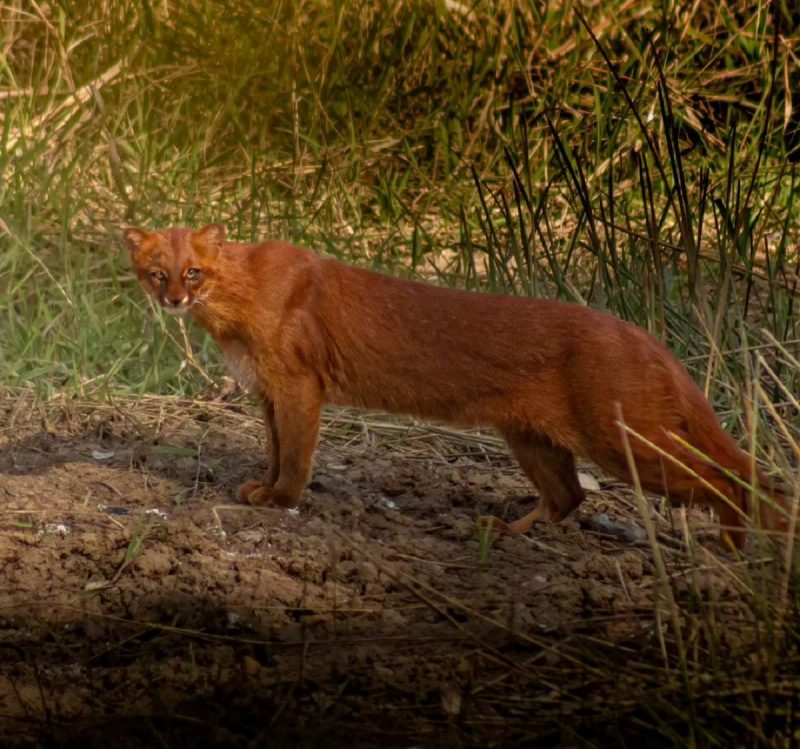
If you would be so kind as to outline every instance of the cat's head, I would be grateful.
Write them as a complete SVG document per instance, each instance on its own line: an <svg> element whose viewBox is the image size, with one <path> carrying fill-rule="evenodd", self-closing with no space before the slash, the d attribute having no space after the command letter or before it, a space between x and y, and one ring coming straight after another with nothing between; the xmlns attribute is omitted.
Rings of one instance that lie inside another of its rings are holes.
<svg viewBox="0 0 800 749"><path fill-rule="evenodd" d="M136 228L128 228L123 235L131 254L132 263L142 287L170 314L184 314L196 303L202 302L213 284L217 267L217 258L225 237L225 228L213 223L198 230L184 229L166 229L149 232Z"/></svg>

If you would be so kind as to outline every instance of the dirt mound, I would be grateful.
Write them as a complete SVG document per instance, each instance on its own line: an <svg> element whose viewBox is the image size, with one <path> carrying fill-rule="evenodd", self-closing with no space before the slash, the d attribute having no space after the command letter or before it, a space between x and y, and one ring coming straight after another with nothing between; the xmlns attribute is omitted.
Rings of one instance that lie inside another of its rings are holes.
<svg viewBox="0 0 800 749"><path fill-rule="evenodd" d="M626 490L604 481L575 517L522 538L501 538L490 546L477 530L476 517L483 512L514 518L533 504L532 489L497 441L485 436L418 427L339 411L327 414L313 481L298 512L238 507L230 501L236 484L263 471L262 427L248 409L150 398L135 405L36 405L8 398L0 414L0 492L4 496L0 522L0 730L7 746L107 746L111 734L116 746L308 746L345 742L351 745L576 745L589 736L613 737L641 729L649 707L637 705L639 678L621 663L662 659L668 616L657 607L659 584ZM742 593L710 564L702 583L743 622ZM676 539L664 517L656 517L662 531ZM693 527L709 518L692 512Z"/></svg>

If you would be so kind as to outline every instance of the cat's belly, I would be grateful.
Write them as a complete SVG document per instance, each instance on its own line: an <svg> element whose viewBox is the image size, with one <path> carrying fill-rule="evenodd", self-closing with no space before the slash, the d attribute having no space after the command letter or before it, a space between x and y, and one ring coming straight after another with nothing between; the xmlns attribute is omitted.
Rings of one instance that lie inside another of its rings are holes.
<svg viewBox="0 0 800 749"><path fill-rule="evenodd" d="M243 388L252 393L258 393L261 389L254 360L244 345L237 341L231 341L222 346L223 355L230 374Z"/></svg>

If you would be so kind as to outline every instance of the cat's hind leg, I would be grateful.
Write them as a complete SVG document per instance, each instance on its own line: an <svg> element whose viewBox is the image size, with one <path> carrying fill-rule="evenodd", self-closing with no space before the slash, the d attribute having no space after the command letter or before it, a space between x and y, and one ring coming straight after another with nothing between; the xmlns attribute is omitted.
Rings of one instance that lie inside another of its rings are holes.
<svg viewBox="0 0 800 749"><path fill-rule="evenodd" d="M509 447L526 475L540 492L539 504L532 512L511 523L489 516L481 517L479 523L512 534L526 533L535 523L540 521L557 522L569 515L586 497L578 479L573 454L568 450L553 444L549 439L535 433L514 431L504 434Z"/></svg>

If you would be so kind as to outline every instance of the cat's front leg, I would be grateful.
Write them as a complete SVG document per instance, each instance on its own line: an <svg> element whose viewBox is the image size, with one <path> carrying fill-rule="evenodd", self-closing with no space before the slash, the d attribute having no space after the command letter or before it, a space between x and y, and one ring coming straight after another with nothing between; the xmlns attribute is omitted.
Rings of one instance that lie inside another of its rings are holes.
<svg viewBox="0 0 800 749"><path fill-rule="evenodd" d="M265 406L265 419L272 434L268 437L271 458L267 477L267 481L274 475L275 480L273 485L249 481L239 487L237 494L240 502L253 505L271 505L290 508L297 505L310 478L313 458L318 438L320 410L322 402L322 396L318 382L312 377L294 379L281 388L275 391L269 408Z"/></svg>
<svg viewBox="0 0 800 749"><path fill-rule="evenodd" d="M275 419L275 405L273 399L265 395L262 400L262 408L266 434L267 455L268 459L267 472L264 485L268 487L273 487L278 481L280 470L280 454L279 447L280 443L278 430Z"/></svg>
<svg viewBox="0 0 800 749"><path fill-rule="evenodd" d="M261 399L266 436L267 457L268 461L266 476L263 482L251 479L240 485L237 491L237 497L240 502L247 503L247 498L256 490L263 487L272 488L278 480L280 469L279 444L279 437L275 417L275 408L273 398L263 395Z"/></svg>

